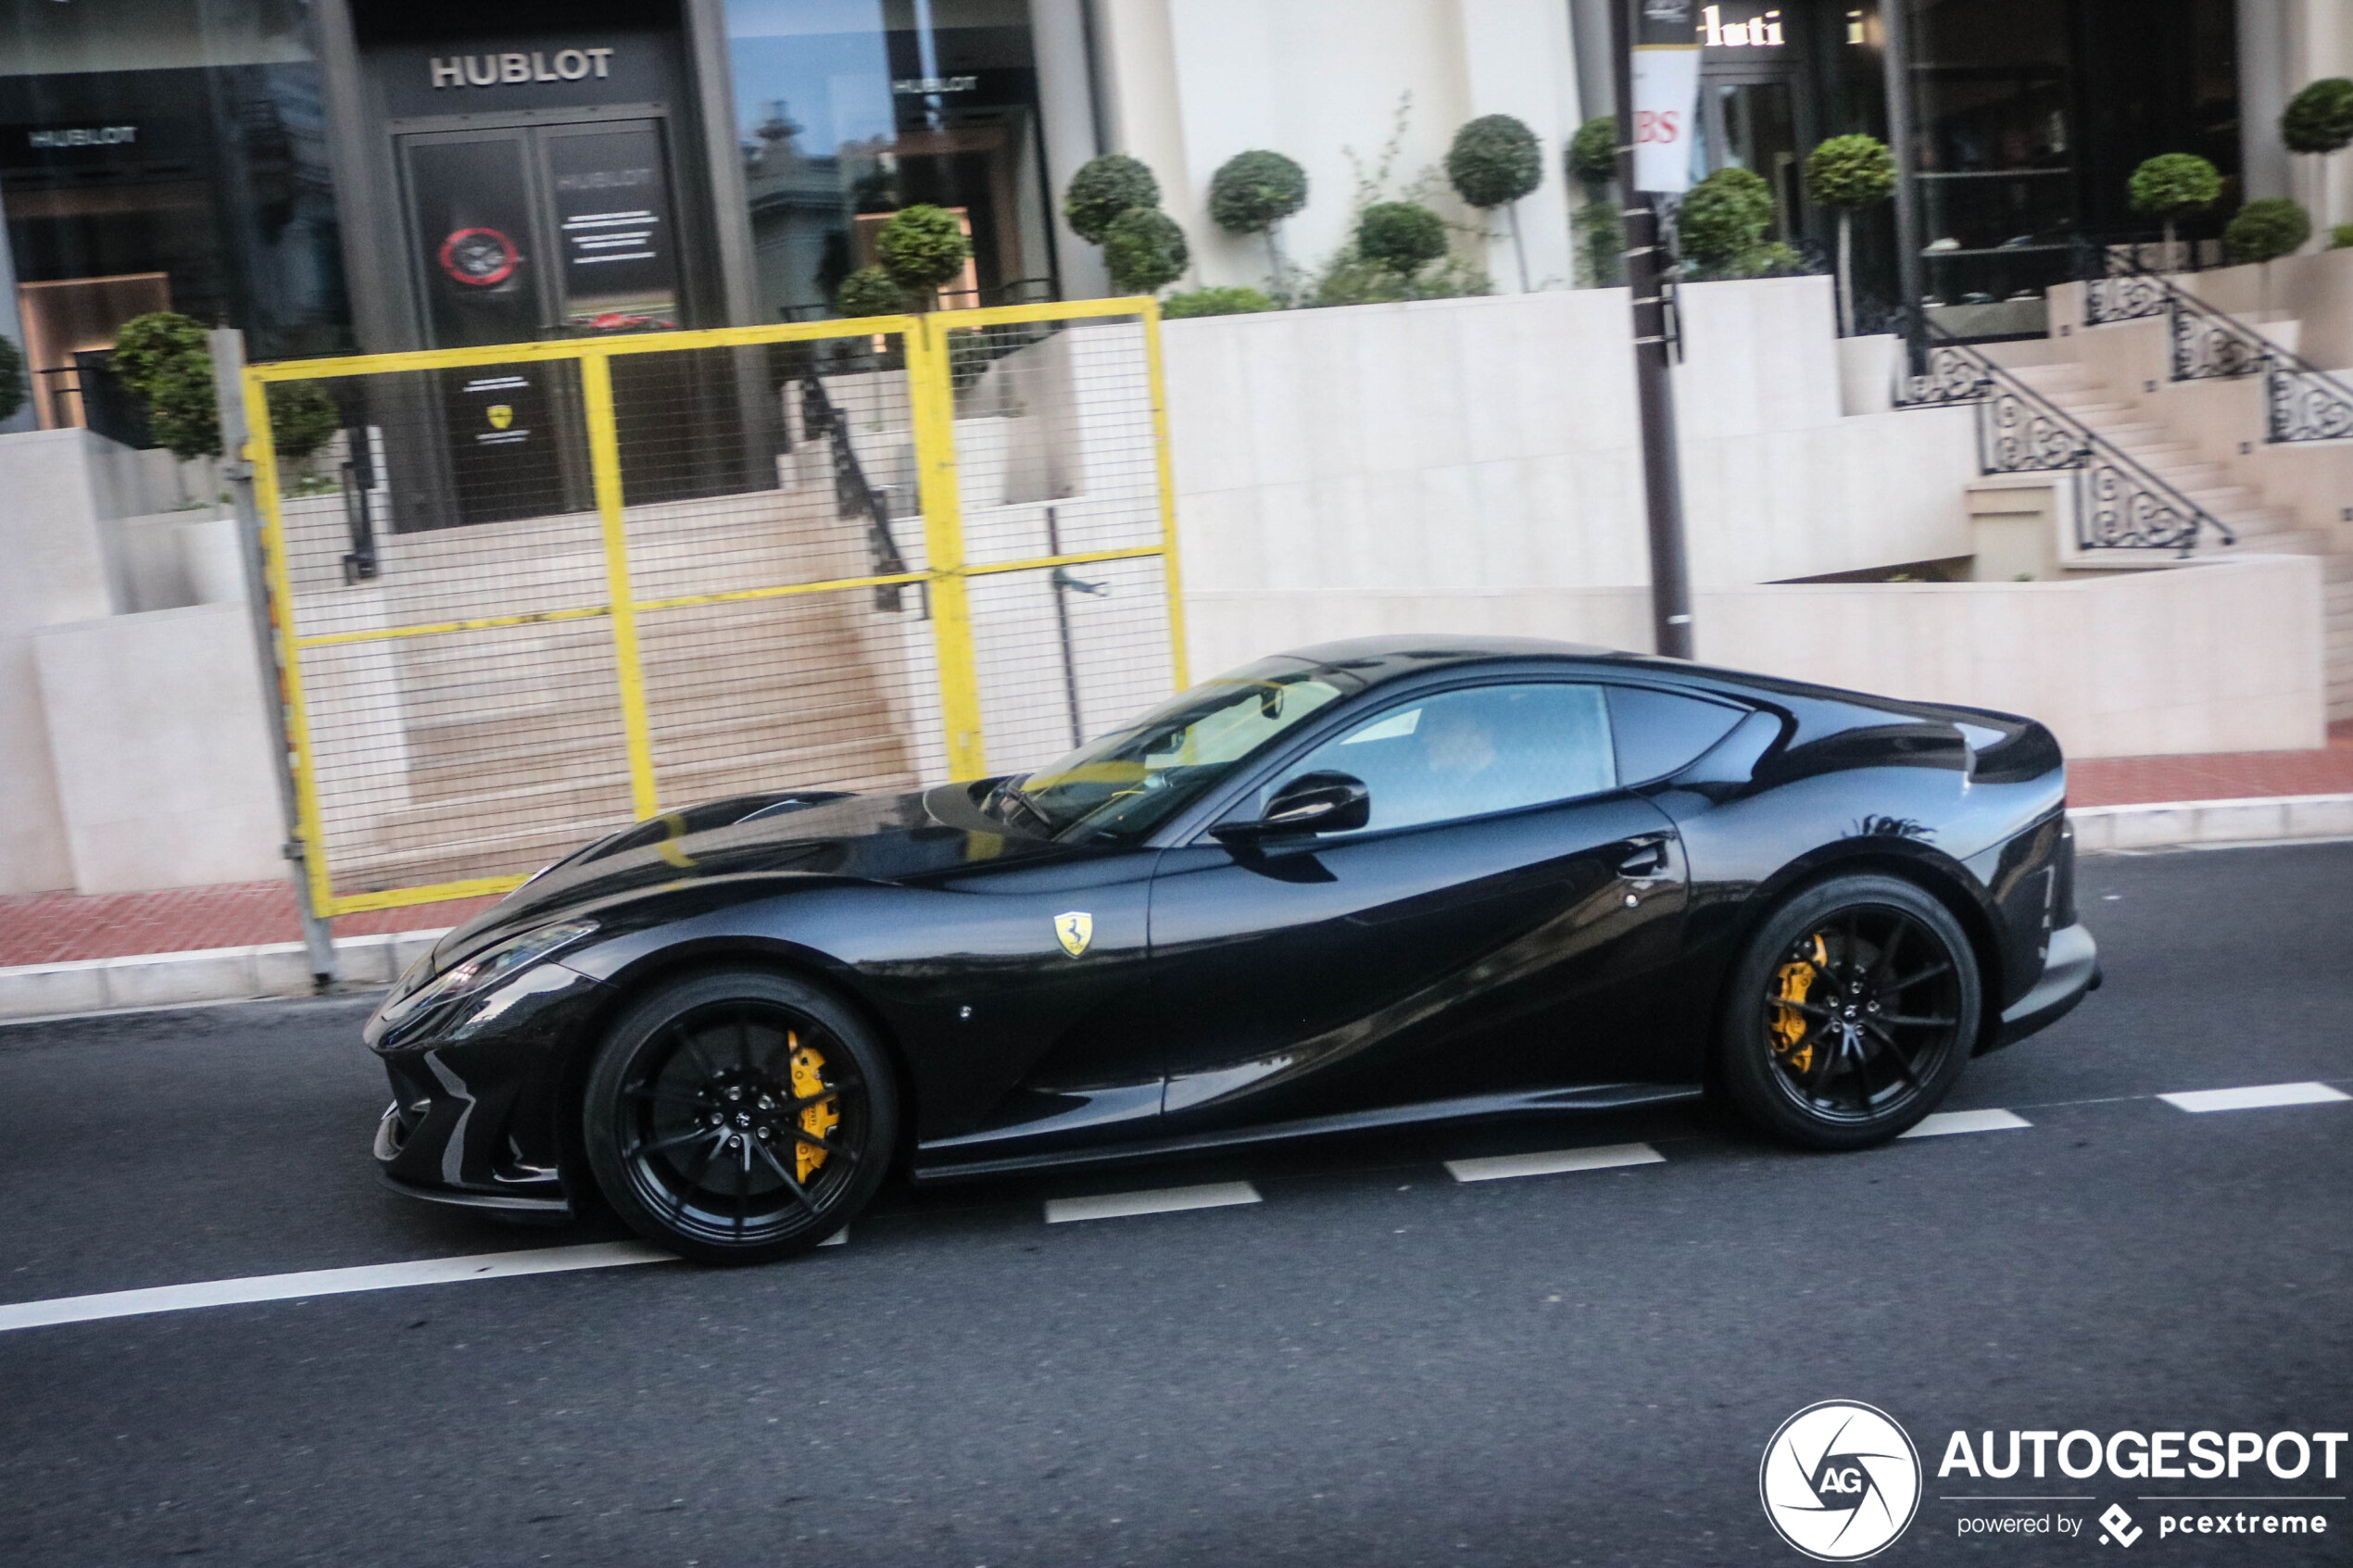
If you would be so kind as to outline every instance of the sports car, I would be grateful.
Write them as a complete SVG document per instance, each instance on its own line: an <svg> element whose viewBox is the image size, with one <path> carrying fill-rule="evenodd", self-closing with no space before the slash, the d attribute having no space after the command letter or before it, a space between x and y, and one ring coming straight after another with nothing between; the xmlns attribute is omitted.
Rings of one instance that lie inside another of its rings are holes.
<svg viewBox="0 0 2353 1568"><path fill-rule="evenodd" d="M1344 1130L1513 1114L1558 1114L1718 1095L1765 1134L1820 1150L1869 1147L1910 1128L1943 1101L1970 1059L2050 1024L2099 982L2096 946L2076 917L2061 748L2040 723L1994 711L1884 698L1646 656L1520 639L1399 637L1333 643L1267 659L1205 683L1043 770L894 795L794 789L724 800L649 819L569 855L442 941L396 985L365 1028L394 1088L373 1150L389 1185L422 1198L547 1216L604 1209L685 1257L733 1263L786 1257L838 1231L895 1172L919 1182L1184 1152Z"/></svg>

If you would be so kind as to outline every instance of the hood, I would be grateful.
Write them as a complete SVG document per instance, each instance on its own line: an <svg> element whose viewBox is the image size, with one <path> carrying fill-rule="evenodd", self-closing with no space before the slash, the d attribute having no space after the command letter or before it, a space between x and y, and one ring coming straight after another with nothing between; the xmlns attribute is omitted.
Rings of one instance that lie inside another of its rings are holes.
<svg viewBox="0 0 2353 1568"><path fill-rule="evenodd" d="M735 797L651 818L575 851L441 940L434 952L436 972L499 940L564 918L601 915L650 895L710 891L714 902L734 902L806 881L894 883L950 872L974 863L1060 853L1052 842L1006 834L975 806L971 784L949 784L920 792L862 795L807 791Z"/></svg>

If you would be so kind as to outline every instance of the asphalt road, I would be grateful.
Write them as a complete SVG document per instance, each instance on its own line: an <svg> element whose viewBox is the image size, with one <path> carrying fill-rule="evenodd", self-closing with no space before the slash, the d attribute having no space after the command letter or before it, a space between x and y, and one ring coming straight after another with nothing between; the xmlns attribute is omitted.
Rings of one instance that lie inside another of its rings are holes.
<svg viewBox="0 0 2353 1568"><path fill-rule="evenodd" d="M2309 1079L2353 1087L2353 844L2086 859L2081 897L2106 952L2108 987L2046 1035L1971 1066L1951 1107L2012 1109L2032 1125L1812 1158L1759 1146L1701 1110L1324 1143L1286 1152L887 1197L843 1245L773 1269L717 1273L663 1264L186 1311L0 1333L0 1563L342 1564L1649 1564L1802 1562L1771 1534L1757 1498L1759 1457L1783 1419L1818 1399L1868 1400L1904 1424L1929 1467L1917 1519L1880 1562L2070 1561L2104 1550L2095 1515L2118 1500L2138 1518L2133 1560L2259 1563L2353 1561L2353 1504L2293 1504L2329 1522L2323 1537L2160 1538L2149 1493L2345 1495L2353 1452L2334 1480L1973 1482L1934 1474L1953 1429L2317 1431L2353 1425L2353 1101L2190 1115L2156 1094ZM400 1201L376 1187L365 1151L384 1085L355 1036L364 1002L252 1005L0 1029L0 1302L579 1242ZM1046 1198L1234 1180L1254 1183L1258 1204L1049 1226ZM1644 1140L1663 1163L1470 1185L1449 1177L1447 1158ZM2082 1519L2080 1537L1960 1537L1960 1521L2010 1514ZM1957 1503L1947 1494L2076 1493L2084 1502Z"/></svg>

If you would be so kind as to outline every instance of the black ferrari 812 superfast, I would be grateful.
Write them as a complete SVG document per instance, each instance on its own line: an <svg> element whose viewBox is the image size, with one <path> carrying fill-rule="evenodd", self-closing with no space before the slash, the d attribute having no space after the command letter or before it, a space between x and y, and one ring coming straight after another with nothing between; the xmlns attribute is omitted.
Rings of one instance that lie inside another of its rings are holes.
<svg viewBox="0 0 2353 1568"><path fill-rule="evenodd" d="M748 1262L794 1254L837 1232L894 1172L925 1181L1182 1152L1303 1135L1453 1119L1616 1108L1717 1094L1765 1133L1820 1150L1869 1147L1914 1126L1944 1099L1970 1059L2051 1023L2099 982L2095 944L2077 920L2061 749L2043 725L2000 712L1888 699L1650 657L1523 639L1390 637L1305 647L1211 680L1044 770L893 795L792 790L727 799L649 819L571 854L444 940L399 982L365 1029L395 1091L373 1150L388 1184L423 1198L553 1216L607 1205L639 1233L691 1259Z"/></svg>

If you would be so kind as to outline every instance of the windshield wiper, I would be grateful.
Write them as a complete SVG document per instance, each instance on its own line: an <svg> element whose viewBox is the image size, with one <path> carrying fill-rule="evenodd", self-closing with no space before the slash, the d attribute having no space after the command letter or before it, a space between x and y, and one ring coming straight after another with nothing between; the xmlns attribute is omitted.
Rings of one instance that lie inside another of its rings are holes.
<svg viewBox="0 0 2353 1568"><path fill-rule="evenodd" d="M1008 820L1002 807L1017 806L1026 812L1051 836L1057 830L1054 822L1022 791L1018 780L1028 775L1008 776L991 790L984 802L983 809L1001 822Z"/></svg>

